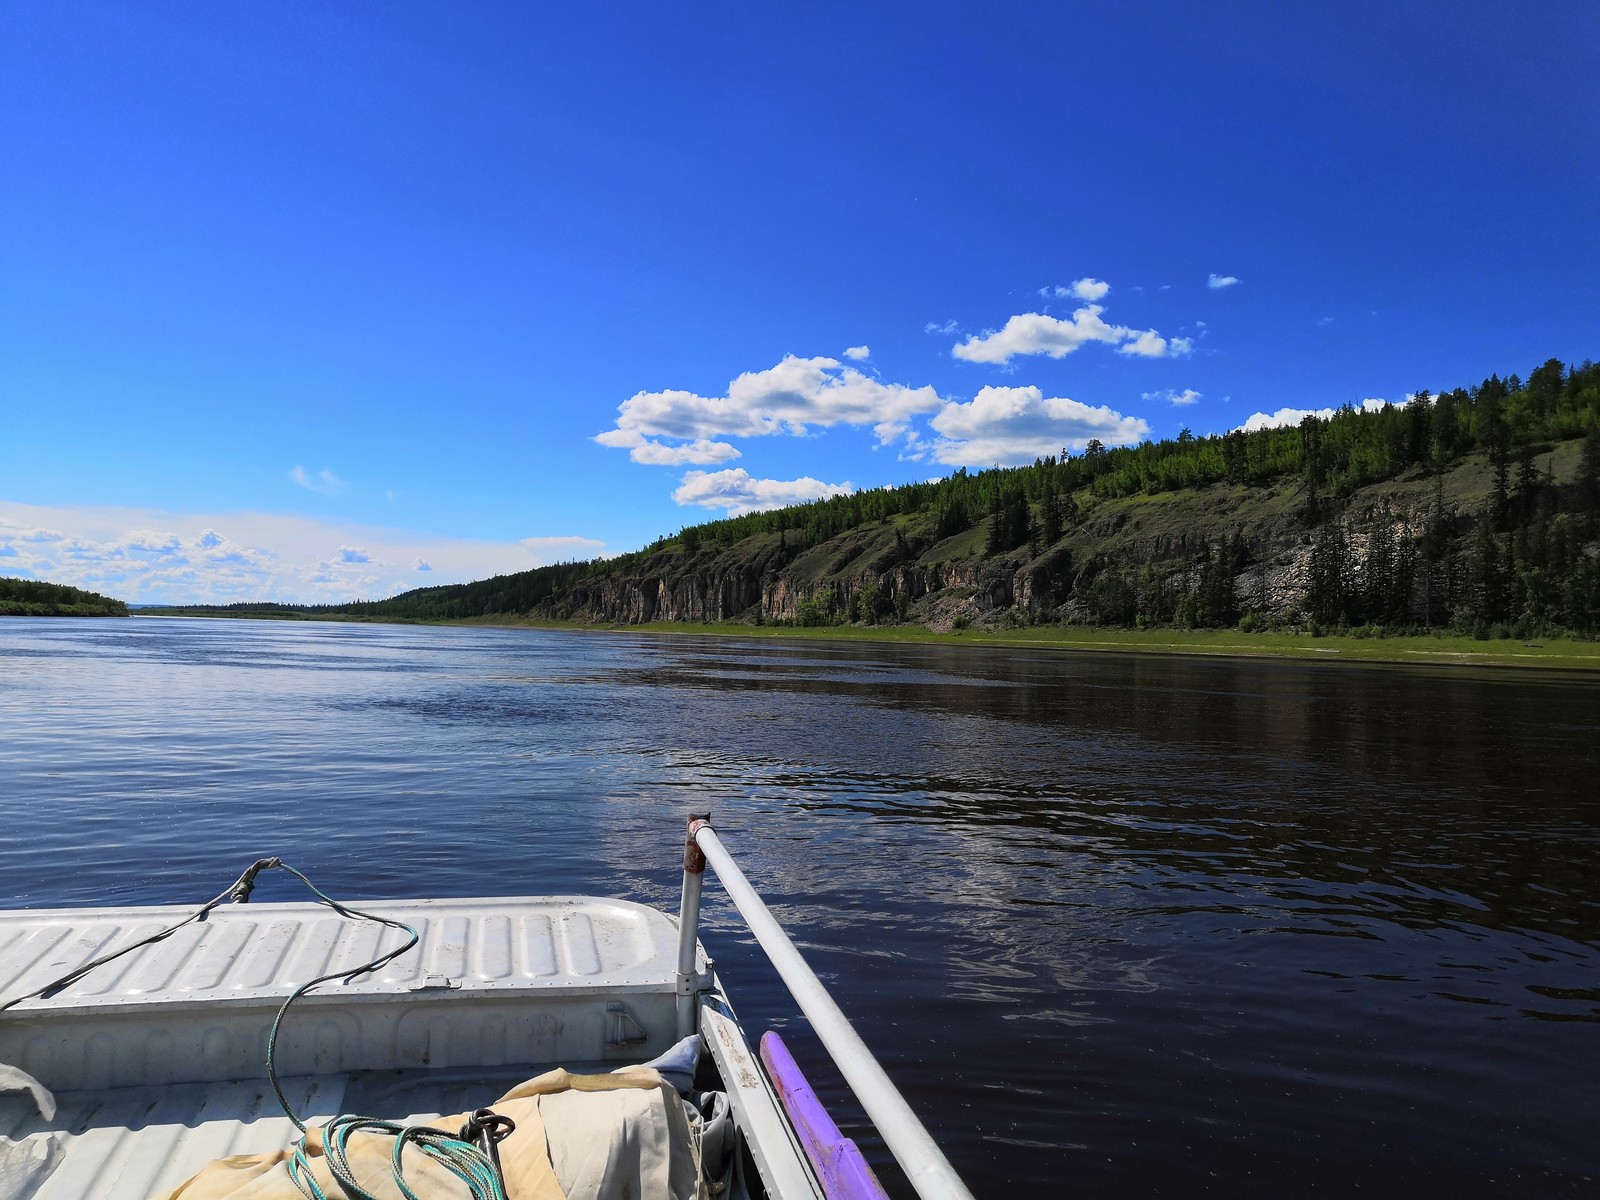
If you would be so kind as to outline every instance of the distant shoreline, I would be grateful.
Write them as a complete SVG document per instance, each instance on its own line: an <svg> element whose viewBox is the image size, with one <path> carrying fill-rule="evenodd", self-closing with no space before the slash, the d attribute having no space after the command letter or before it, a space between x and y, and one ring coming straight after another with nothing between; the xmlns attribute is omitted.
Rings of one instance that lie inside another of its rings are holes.
<svg viewBox="0 0 1600 1200"><path fill-rule="evenodd" d="M1600 642L1564 638L1480 641L1467 636L1416 636L1366 637L1227 630L1134 630L1085 626L1043 626L997 631L972 629L943 633L912 625L804 627L723 623L652 622L630 626L498 616L440 621L381 620L343 615L309 616L300 614L183 612L169 609L161 612L134 610L132 616L187 616L214 619L308 620L339 623L551 629L571 632L652 634L825 641L873 644L966 646L1057 651L1136 653L1218 658L1247 658L1318 662L1505 668L1600 673Z"/></svg>

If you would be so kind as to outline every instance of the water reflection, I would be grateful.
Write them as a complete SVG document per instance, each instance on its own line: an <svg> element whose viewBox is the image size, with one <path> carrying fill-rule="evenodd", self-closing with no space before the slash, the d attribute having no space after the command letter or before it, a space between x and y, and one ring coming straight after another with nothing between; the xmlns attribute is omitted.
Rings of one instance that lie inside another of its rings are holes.
<svg viewBox="0 0 1600 1200"><path fill-rule="evenodd" d="M1250 662L481 630L139 620L0 623L0 815L17 834L0 847L0 890L9 904L181 901L212 893L257 853L278 852L353 896L595 891L675 904L674 848L683 811L710 804L731 845L985 1195L1180 1191L1272 1195L1318 1186L1376 1194L1550 1195L1590 1188L1600 1040L1600 805L1595 792L1600 696L1592 682L1515 675ZM713 893L707 934L752 1024L785 1026L812 1059L817 1053L747 936ZM828 1098L850 1113L839 1083L819 1069Z"/></svg>

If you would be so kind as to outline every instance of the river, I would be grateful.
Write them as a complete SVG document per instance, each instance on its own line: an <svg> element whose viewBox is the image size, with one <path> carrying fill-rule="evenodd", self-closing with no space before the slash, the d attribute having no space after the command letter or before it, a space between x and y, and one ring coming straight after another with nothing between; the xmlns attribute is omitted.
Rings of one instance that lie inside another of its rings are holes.
<svg viewBox="0 0 1600 1200"><path fill-rule="evenodd" d="M934 646L914 647L546 631L135 618L129 620L0 620L0 902L8 907L197 902L219 891L254 857L277 853L340 898L596 892L675 908L684 814L708 806L730 847L979 1196L1593 1196L1600 1187L1600 684L1592 677ZM703 935L752 1034L777 1027L875 1163L883 1153L714 882ZM298 898L274 879L263 898Z"/></svg>

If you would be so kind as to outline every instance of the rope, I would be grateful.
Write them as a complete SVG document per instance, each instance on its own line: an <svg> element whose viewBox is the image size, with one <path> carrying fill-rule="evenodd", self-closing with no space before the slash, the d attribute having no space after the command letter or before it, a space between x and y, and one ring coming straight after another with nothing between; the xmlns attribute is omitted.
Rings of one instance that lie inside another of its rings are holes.
<svg viewBox="0 0 1600 1200"><path fill-rule="evenodd" d="M272 1024L267 1044L266 1069L282 1111L301 1133L287 1166L289 1177L309 1200L331 1200L313 1177L307 1143L309 1126L294 1110L283 1089L277 1070L277 1044L283 1022L293 1004L322 984L337 980L347 983L378 970L419 945L418 931L402 922L346 906L326 895L302 873L275 857L258 859L230 886L187 917L169 927L89 962L39 989L0 1004L0 1013L30 998L50 998L102 966L143 947L163 941L182 928L203 920L222 903L247 903L263 870L281 869L297 878L319 902L346 919L369 921L407 934L404 943L353 969L330 972L303 983L285 999ZM514 1124L488 1110L479 1110L459 1136L428 1126L411 1126L350 1114L335 1116L322 1127L324 1159L347 1200L384 1200L365 1188L355 1177L349 1156L350 1139L359 1132L392 1137L391 1167L394 1181L405 1200L420 1200L404 1180L403 1155L408 1145L447 1169L467 1186L471 1200L507 1200L494 1144L509 1134ZM484 1149L466 1139L476 1133Z"/></svg>
<svg viewBox="0 0 1600 1200"><path fill-rule="evenodd" d="M264 858L256 861L230 886L182 921L145 938L97 958L35 991L20 995L0 1005L0 1011L5 1011L27 999L52 997L98 968L137 949L162 941L178 930L192 923L205 920L211 911L226 901L245 903L254 889L256 877L261 871L283 866L278 858Z"/></svg>
<svg viewBox="0 0 1600 1200"><path fill-rule="evenodd" d="M418 944L419 936L413 928L395 920L345 906L327 896L300 872L278 860L266 860L272 862L300 880L318 901L348 919L367 920L408 934L405 943L354 969L334 971L314 978L302 984L285 999L272 1024L267 1045L266 1065L269 1078L281 1108L303 1135L308 1126L293 1110L281 1086L276 1065L277 1042L283 1022L293 1004L322 984L337 980L348 984L358 977L380 969Z"/></svg>
<svg viewBox="0 0 1600 1200"><path fill-rule="evenodd" d="M470 1143L443 1130L427 1126L407 1126L388 1121L352 1115L341 1115L330 1120L323 1128L323 1151L329 1171L342 1190L337 1200L385 1200L364 1187L356 1177L349 1156L349 1141L358 1132L392 1137L391 1172L396 1185L406 1200L419 1200L404 1179L403 1156L406 1145L414 1145L423 1154L447 1169L465 1184L473 1200L508 1200L498 1168L489 1155ZM309 1200L330 1200L313 1175L303 1136L287 1166L289 1177Z"/></svg>

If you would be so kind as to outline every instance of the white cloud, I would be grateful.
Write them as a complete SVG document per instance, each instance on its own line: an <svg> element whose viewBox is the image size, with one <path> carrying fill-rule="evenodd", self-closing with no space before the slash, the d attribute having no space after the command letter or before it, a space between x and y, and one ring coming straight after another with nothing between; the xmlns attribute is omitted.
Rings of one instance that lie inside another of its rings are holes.
<svg viewBox="0 0 1600 1200"><path fill-rule="evenodd" d="M591 538L529 538L519 543L452 538L401 530L330 523L304 517L253 513L187 514L128 508L50 508L0 501L0 554L5 555L5 573L70 584L137 603L227 603L260 600L319 603L388 596L415 586L415 571L432 570L445 582L465 581L523 570L562 558L591 555L605 544Z"/></svg>
<svg viewBox="0 0 1600 1200"><path fill-rule="evenodd" d="M1080 449L1092 438L1110 444L1135 442L1149 435L1149 426L1140 418L1125 416L1105 407L1093 407L1068 398L1046 398L1036 386L983 388L970 403L947 403L931 423L941 437L932 447L933 458L951 466L1022 465L1066 447Z"/></svg>
<svg viewBox="0 0 1600 1200"><path fill-rule="evenodd" d="M1110 286L1107 282L1090 277L1083 277L1066 286L1056 285L1040 289L1040 294L1048 298L1073 298L1091 302L1101 300L1110 290Z"/></svg>
<svg viewBox="0 0 1600 1200"><path fill-rule="evenodd" d="M853 360L859 361L867 359L870 355L870 348L866 345L848 347L844 352L845 356Z"/></svg>
<svg viewBox="0 0 1600 1200"><path fill-rule="evenodd" d="M1336 410L1329 408L1314 410L1285 407L1270 414L1259 412L1255 413L1237 428L1245 432L1254 432L1262 429L1298 425L1306 416L1313 416L1326 420L1334 415Z"/></svg>
<svg viewBox="0 0 1600 1200"><path fill-rule="evenodd" d="M634 462L651 465L717 464L741 456L741 452L729 443L700 439L674 446L646 438L635 430L613 429L596 436L593 440L605 446L630 449L630 457Z"/></svg>
<svg viewBox="0 0 1600 1200"><path fill-rule="evenodd" d="M1259 412L1255 413L1237 428L1248 433L1263 429L1297 425L1308 415L1324 420L1332 419L1340 410L1330 407L1316 410L1286 407L1270 414ZM1366 412L1379 411L1392 402L1382 398L1366 398L1361 403L1360 410ZM1407 400L1394 407L1402 407L1412 399L1408 395Z"/></svg>
<svg viewBox="0 0 1600 1200"><path fill-rule="evenodd" d="M752 437L779 434L804 436L815 427L827 428L837 425L872 426L881 444L888 444L907 431L911 416L932 411L942 402L933 388L885 384L828 357L801 358L786 356L775 368L744 373L730 383L726 396L708 397L680 390L638 393L619 406L616 428L597 435L601 444L633 446L636 454L642 447L633 439L666 439L693 444L720 436ZM683 461L715 462L733 456L722 452L721 458L692 458ZM721 451L733 449L725 443L707 443Z"/></svg>
<svg viewBox="0 0 1600 1200"><path fill-rule="evenodd" d="M942 323L936 322L928 322L924 328L924 333L949 336L959 332L959 323L953 318Z"/></svg>
<svg viewBox="0 0 1600 1200"><path fill-rule="evenodd" d="M302 487L326 495L331 495L343 491L347 484L326 468L313 475L300 465L296 465L289 473L290 480Z"/></svg>
<svg viewBox="0 0 1600 1200"><path fill-rule="evenodd" d="M951 353L957 358L974 362L1004 364L1018 356L1042 354L1059 359L1091 342L1117 346L1122 353L1148 357L1172 357L1187 354L1192 348L1191 340L1182 338L1164 339L1153 330L1139 331L1105 322L1102 318L1103 305L1086 304L1075 311L1068 320L1037 313L1013 315L1001 330L973 336L955 346Z"/></svg>
<svg viewBox="0 0 1600 1200"><path fill-rule="evenodd" d="M1175 406L1189 406L1195 404L1202 398L1202 394L1192 389L1186 389L1181 392L1171 389L1142 393L1141 398L1145 400L1166 400Z"/></svg>
<svg viewBox="0 0 1600 1200"><path fill-rule="evenodd" d="M1333 316L1325 316L1314 321L1314 325L1319 328L1324 328L1334 323L1335 319Z"/></svg>
<svg viewBox="0 0 1600 1200"><path fill-rule="evenodd" d="M673 494L674 501L681 505L727 510L729 516L784 507L854 491L852 483L831 484L809 477L787 480L752 478L742 467L717 472L689 471Z"/></svg>
<svg viewBox="0 0 1600 1200"><path fill-rule="evenodd" d="M1153 358L1186 356L1192 352L1192 339L1181 337L1166 339L1160 336L1153 330L1139 331L1136 337L1117 348L1119 354Z"/></svg>
<svg viewBox="0 0 1600 1200"><path fill-rule="evenodd" d="M1208 277L1207 287L1213 290L1222 289L1239 284L1241 280L1237 277L1219 275L1212 272Z"/></svg>

